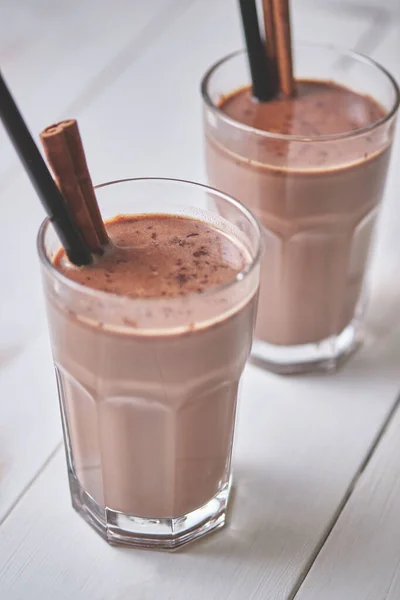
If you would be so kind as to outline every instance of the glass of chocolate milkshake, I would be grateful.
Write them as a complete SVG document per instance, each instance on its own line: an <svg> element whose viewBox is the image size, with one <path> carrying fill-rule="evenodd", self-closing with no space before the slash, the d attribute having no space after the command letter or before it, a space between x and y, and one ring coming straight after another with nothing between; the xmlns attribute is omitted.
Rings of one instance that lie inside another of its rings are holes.
<svg viewBox="0 0 400 600"><path fill-rule="evenodd" d="M277 373L288 373L334 369L359 343L366 300L366 283L372 236L384 189L399 99L399 90L393 78L380 66L363 56L324 45L297 44L294 51L297 94L291 99L278 98L262 104L252 98L246 52L236 52L219 61L206 74L202 82L207 173L210 185L234 196L251 209L262 225L265 249L262 267L260 298L252 356L255 361Z"/></svg>
<svg viewBox="0 0 400 600"><path fill-rule="evenodd" d="M72 502L75 509L110 543L169 549L185 544L223 525L231 482L231 456L239 380L250 352L255 318L259 283L261 234L257 223L248 210L232 198L199 184L165 179L138 179L107 183L97 188L97 198L111 243L91 265L78 267L69 262L48 219L43 223L38 238L53 355L58 384Z"/></svg>

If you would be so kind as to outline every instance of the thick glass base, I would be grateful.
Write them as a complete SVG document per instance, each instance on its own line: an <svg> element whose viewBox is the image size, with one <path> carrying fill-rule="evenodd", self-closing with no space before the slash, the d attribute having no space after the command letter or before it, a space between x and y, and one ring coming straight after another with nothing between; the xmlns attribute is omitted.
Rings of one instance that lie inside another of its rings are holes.
<svg viewBox="0 0 400 600"><path fill-rule="evenodd" d="M89 494L85 492L73 473L69 472L69 480L73 507L83 518L90 525L109 543L113 545L121 545L139 548L167 550L174 550L207 534L225 525L226 511L230 490L230 481L208 503L189 513L175 518L142 518L100 507Z"/></svg>
<svg viewBox="0 0 400 600"><path fill-rule="evenodd" d="M283 375L298 374L312 372L329 372L334 371L345 362L348 357L358 348L361 342L360 323L359 319L355 319L338 336L327 338L318 343L290 346L272 345L257 339L254 340L251 355L251 362L256 365L275 373Z"/></svg>

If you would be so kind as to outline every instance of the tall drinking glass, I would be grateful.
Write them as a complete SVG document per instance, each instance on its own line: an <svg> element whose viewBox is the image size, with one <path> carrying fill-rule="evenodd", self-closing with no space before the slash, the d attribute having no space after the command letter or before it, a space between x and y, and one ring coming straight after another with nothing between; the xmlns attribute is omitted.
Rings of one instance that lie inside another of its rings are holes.
<svg viewBox="0 0 400 600"><path fill-rule="evenodd" d="M300 80L320 80L346 87L380 105L384 114L369 126L340 134L302 136L266 131L242 124L221 110L221 102L235 91L250 84L246 53L237 52L218 61L206 74L202 82L206 160L208 178L211 185L237 198L251 209L263 227L265 250L262 267L259 307L252 356L256 361L275 372L284 373L332 369L358 345L363 325L371 241L384 189L399 102L399 89L390 74L373 61L355 53L320 44L301 43L295 46L295 77ZM291 119L302 119L294 108ZM364 116L353 114L355 120Z"/></svg>
<svg viewBox="0 0 400 600"><path fill-rule="evenodd" d="M176 548L224 524L231 479L231 456L239 380L250 351L255 317L259 282L260 232L257 222L246 208L226 195L201 185L177 180L139 179L108 183L97 187L97 196L104 221L119 215L172 215L196 219L221 232L240 248L246 258L244 269L228 282L200 293L179 296L135 299L86 287L67 278L55 268L53 261L60 249L60 243L48 218L42 225L38 238L52 349L57 377L72 502L78 513L110 543L159 548Z"/></svg>

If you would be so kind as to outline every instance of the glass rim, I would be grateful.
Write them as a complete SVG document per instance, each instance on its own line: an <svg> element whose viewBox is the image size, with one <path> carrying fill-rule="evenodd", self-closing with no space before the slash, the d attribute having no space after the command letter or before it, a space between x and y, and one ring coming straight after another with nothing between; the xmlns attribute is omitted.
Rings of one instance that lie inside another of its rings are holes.
<svg viewBox="0 0 400 600"><path fill-rule="evenodd" d="M400 103L400 89L395 79L388 70L373 59L355 51L343 48L334 44L327 44L315 42L303 42L301 41L296 44L303 47L318 48L323 48L336 51L344 56L348 57L377 69L387 77L393 88L395 95L393 105L387 113L373 124L351 131L340 133L315 136L307 136L288 134L275 133L261 130L251 126L243 124L225 114L212 100L208 92L209 82L211 78L218 69L226 63L240 55L246 54L246 49L243 48L232 52L226 55L213 64L206 72L201 81L201 94L204 102L220 120L234 127L255 135L271 140L275 140L301 142L313 142L332 141L352 138L372 131L383 124L391 120L398 110Z"/></svg>
<svg viewBox="0 0 400 600"><path fill-rule="evenodd" d="M96 190L117 184L130 183L158 182L183 184L210 192L229 202L244 214L254 228L257 235L257 246L254 255L249 263L232 279L220 285L211 288L201 293L193 292L183 296L136 298L113 293L91 288L68 278L55 268L46 251L45 244L45 238L48 228L52 225L49 216L42 221L37 234L36 245L41 265L46 269L48 273L60 283L75 291L80 292L94 299L101 299L105 302L109 301L129 303L155 303L160 302L165 303L188 299L194 296L208 297L227 289L247 278L259 263L262 255L262 234L260 225L250 210L233 197L207 185L183 179L162 177L142 177L140 178L125 178L102 183L94 186ZM63 246L60 241L60 249Z"/></svg>

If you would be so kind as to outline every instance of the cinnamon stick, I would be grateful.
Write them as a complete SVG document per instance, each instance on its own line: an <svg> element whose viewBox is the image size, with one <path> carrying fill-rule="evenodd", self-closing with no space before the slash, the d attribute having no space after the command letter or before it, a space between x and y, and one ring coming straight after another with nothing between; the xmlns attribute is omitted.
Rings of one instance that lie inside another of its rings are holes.
<svg viewBox="0 0 400 600"><path fill-rule="evenodd" d="M62 126L74 167L75 174L96 232L101 245L103 246L107 244L109 240L100 212L88 167L77 121L74 119L62 121L60 124Z"/></svg>
<svg viewBox="0 0 400 600"><path fill-rule="evenodd" d="M273 8L272 0L263 0L263 13L265 37L265 49L267 57L269 75L277 94L278 80L277 82L278 75L277 58L276 41Z"/></svg>
<svg viewBox="0 0 400 600"><path fill-rule="evenodd" d="M50 221L54 227L65 250L71 262L77 265L89 264L92 259L90 250L84 241L75 221L49 171L9 90L0 72L0 118L31 181L47 214Z"/></svg>
<svg viewBox="0 0 400 600"><path fill-rule="evenodd" d="M293 74L292 53L291 37L290 14L289 0L271 0L273 13L274 28L276 44L277 63L280 89L283 95L287 97L293 96L295 92L295 83Z"/></svg>
<svg viewBox="0 0 400 600"><path fill-rule="evenodd" d="M87 206L76 175L73 161L70 152L62 124L56 124L46 128L40 135L41 140L43 144L46 156L54 175L59 188L75 220L84 240L92 252L97 253L102 253L102 247Z"/></svg>

